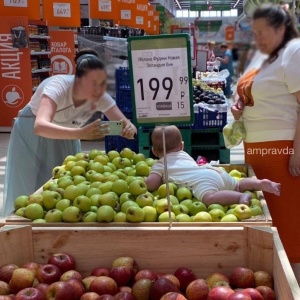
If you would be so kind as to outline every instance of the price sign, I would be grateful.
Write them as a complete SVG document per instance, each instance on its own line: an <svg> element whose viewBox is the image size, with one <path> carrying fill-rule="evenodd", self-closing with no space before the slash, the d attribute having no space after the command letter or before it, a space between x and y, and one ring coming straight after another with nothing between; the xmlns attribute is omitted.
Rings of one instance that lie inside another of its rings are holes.
<svg viewBox="0 0 300 300"><path fill-rule="evenodd" d="M124 20L131 20L131 10L121 10L121 19Z"/></svg>
<svg viewBox="0 0 300 300"><path fill-rule="evenodd" d="M66 17L70 18L71 16L71 10L70 3L55 3L54 1L53 6L53 15L56 17Z"/></svg>
<svg viewBox="0 0 300 300"><path fill-rule="evenodd" d="M141 25L145 24L144 23L144 18L141 16L136 16L136 24Z"/></svg>
<svg viewBox="0 0 300 300"><path fill-rule="evenodd" d="M142 125L171 124L192 124L194 120L193 105L191 57L190 52L190 38L188 34L175 34L169 35L133 37L128 37L129 64L131 79L131 86L133 93L134 119L136 123Z"/></svg>
<svg viewBox="0 0 300 300"><path fill-rule="evenodd" d="M11 7L28 7L28 5L27 0L4 0L4 6Z"/></svg>
<svg viewBox="0 0 300 300"><path fill-rule="evenodd" d="M100 13L101 12L112 12L112 9L111 0L99 0L98 5Z"/></svg>

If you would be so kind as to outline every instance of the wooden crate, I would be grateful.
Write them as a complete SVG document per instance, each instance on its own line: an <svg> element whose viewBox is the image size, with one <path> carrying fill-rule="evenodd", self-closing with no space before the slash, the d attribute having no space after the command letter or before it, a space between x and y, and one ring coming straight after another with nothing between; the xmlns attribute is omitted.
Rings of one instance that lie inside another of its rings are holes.
<svg viewBox="0 0 300 300"><path fill-rule="evenodd" d="M13 263L21 265L29 261L35 261L39 263L46 263L51 254L59 252L66 252L71 254L75 257L77 264L77 270L85 276L89 275L93 268L100 265L110 267L112 260L120 256L131 256L136 260L140 269L152 269L156 272L173 273L178 267L183 266L190 268L196 273L197 277L204 278L213 272L220 271L229 275L233 268L239 266L248 267L255 271L260 270L268 271L273 274L277 300L300 300L300 289L275 227L254 227L250 226L229 228L223 227L205 228L201 227L195 228L191 227L166 229L154 227L140 228L84 228L80 227L72 228L46 228L17 225L5 225L0 230L0 265L7 263Z"/></svg>
<svg viewBox="0 0 300 300"><path fill-rule="evenodd" d="M86 223L82 222L78 223L46 223L42 224L38 223L32 223L32 221L28 219L11 214L8 217L0 219L0 225L8 224L12 224L16 225L21 224L29 224L35 227L74 227L78 226L83 227L121 227L119 226L128 227L172 227L200 227L216 227L220 226L220 222L192 222L188 223L182 222L163 223L155 222L131 223L127 222L123 223L97 223L99 222L91 223ZM248 225L263 226L272 226L272 219L263 194L260 190L257 194L262 204L264 215L262 215L246 219L240 222L222 222L222 226L226 227L230 227L234 226L241 227ZM234 169L244 173L249 177L256 177L253 169L250 165L244 164L221 164L216 166L222 166L227 172L229 172ZM43 190L41 189L35 193L39 193Z"/></svg>

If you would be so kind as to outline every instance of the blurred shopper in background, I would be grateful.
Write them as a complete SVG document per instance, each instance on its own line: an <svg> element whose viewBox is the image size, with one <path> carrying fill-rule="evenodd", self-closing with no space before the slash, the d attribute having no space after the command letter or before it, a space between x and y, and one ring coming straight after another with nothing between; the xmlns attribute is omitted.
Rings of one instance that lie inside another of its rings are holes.
<svg viewBox="0 0 300 300"><path fill-rule="evenodd" d="M207 61L210 62L214 62L216 58L215 55L214 51L215 47L215 41L208 41L207 43L207 47L206 49L208 53L207 57Z"/></svg>
<svg viewBox="0 0 300 300"><path fill-rule="evenodd" d="M234 97L234 103L231 108L234 118L239 119L242 115L247 137L244 142L245 156L245 162L252 166L258 178L268 178L273 181L280 181L282 186L280 198L276 197L268 193L264 193L273 221L273 225L277 227L285 249L299 282L300 282L300 235L298 231L300 224L299 211L300 187L300 120L299 116L300 106L300 70L299 66L300 58L300 40L293 16L286 8L279 5L265 4L255 10L253 17L253 29L256 46L259 51L267 56L260 66L251 67L240 79L237 85L237 92Z"/></svg>

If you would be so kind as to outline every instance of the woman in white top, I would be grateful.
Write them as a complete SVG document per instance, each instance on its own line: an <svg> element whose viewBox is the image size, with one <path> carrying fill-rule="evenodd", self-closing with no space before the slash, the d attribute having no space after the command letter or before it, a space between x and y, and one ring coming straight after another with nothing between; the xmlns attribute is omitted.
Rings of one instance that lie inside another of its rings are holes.
<svg viewBox="0 0 300 300"><path fill-rule="evenodd" d="M4 205L1 212L4 217L14 210L14 199L21 195L29 195L41 187L51 176L53 167L62 164L66 156L75 154L81 151L80 139L90 140L102 138L109 133L108 125L101 124L101 120L97 120L89 124L85 125L95 112L102 111L109 120L123 120L123 127L122 136L130 139L134 138L137 131L136 127L122 113L111 96L106 93L107 81L107 76L104 63L99 58L96 51L89 49L85 49L78 52L75 57L76 67L75 75L55 75L44 80L39 86L29 102L19 113L16 119L12 130L8 149L4 191Z"/></svg>
<svg viewBox="0 0 300 300"><path fill-rule="evenodd" d="M245 162L251 164L257 176L266 178L281 183L282 188L280 197L276 198L266 192L265 196L273 221L273 225L277 227L286 252L291 262L300 265L300 235L297 231L300 227L300 220L298 211L300 195L300 120L299 116L300 104L300 43L299 34L291 14L285 8L278 5L264 5L256 9L253 16L253 29L256 45L259 51L269 56L257 70L250 70L239 80L232 110L235 119L239 119L242 114L246 131L245 148Z"/></svg>

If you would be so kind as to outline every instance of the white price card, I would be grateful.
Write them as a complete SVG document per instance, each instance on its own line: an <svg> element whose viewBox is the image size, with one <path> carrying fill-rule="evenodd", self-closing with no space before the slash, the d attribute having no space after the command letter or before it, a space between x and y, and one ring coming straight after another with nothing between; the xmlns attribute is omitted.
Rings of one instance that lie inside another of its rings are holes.
<svg viewBox="0 0 300 300"><path fill-rule="evenodd" d="M4 0L4 6L9 7L28 7L28 3L27 2L29 1L25 0Z"/></svg>
<svg viewBox="0 0 300 300"><path fill-rule="evenodd" d="M185 34L178 35L161 35L155 39L155 36L139 37L133 37L129 38L130 47L129 50L131 80L134 92L135 121L140 124L175 123L193 123L192 87L191 78L192 74L191 69L189 42L189 37Z"/></svg>
<svg viewBox="0 0 300 300"><path fill-rule="evenodd" d="M141 16L136 16L136 24L143 25L144 23L144 18Z"/></svg>
<svg viewBox="0 0 300 300"><path fill-rule="evenodd" d="M124 20L131 20L131 10L121 10L121 19Z"/></svg>
<svg viewBox="0 0 300 300"><path fill-rule="evenodd" d="M99 12L112 12L112 7L111 0L99 0L98 4L98 8Z"/></svg>
<svg viewBox="0 0 300 300"><path fill-rule="evenodd" d="M71 8L70 3L60 3L54 2L53 5L53 12L55 17L66 17L70 18L71 16Z"/></svg>

